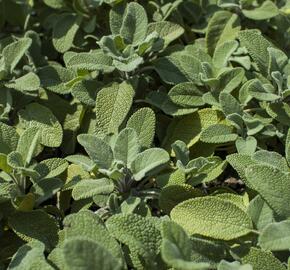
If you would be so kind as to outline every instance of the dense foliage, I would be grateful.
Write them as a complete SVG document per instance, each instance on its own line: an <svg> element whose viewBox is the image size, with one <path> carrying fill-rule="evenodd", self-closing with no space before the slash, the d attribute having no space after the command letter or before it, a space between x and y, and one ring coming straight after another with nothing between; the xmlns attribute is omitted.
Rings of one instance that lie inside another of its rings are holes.
<svg viewBox="0 0 290 270"><path fill-rule="evenodd" d="M88 0L1 0L0 8L0 269L54 269L81 270L162 269L191 270L211 269L226 270L281 270L290 268L290 142L290 0L158 0L154 1Z"/></svg>

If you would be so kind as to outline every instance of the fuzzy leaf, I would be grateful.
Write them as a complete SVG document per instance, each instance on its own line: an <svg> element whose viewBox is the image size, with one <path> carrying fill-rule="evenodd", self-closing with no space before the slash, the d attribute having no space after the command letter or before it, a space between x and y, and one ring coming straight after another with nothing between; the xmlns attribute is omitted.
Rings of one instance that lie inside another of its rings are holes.
<svg viewBox="0 0 290 270"><path fill-rule="evenodd" d="M252 223L248 215L236 205L228 201L213 197L206 197L202 198L189 199L176 206L171 212L171 216L172 220L181 225L190 235L197 234L217 239L230 240L250 233L252 228Z"/></svg>
<svg viewBox="0 0 290 270"><path fill-rule="evenodd" d="M2 53L4 62L5 69L10 73L12 72L25 53L31 45L33 41L29 38L23 38L16 41L15 41L4 48Z"/></svg>
<svg viewBox="0 0 290 270"><path fill-rule="evenodd" d="M254 60L262 74L263 74L267 75L269 59L268 48L273 46L268 40L264 38L260 32L256 30L244 30L239 33L239 39L241 43L242 46L246 47L252 59Z"/></svg>
<svg viewBox="0 0 290 270"><path fill-rule="evenodd" d="M31 103L23 110L19 112L19 116L21 125L25 128L34 127L39 129L40 133L40 143L46 146L51 147L59 147L62 141L63 135L63 131L61 126L56 117L52 113L49 109L37 103Z"/></svg>
<svg viewBox="0 0 290 270"><path fill-rule="evenodd" d="M176 269L191 270L198 270L207 269L211 266L207 263L201 263L203 262L198 263L191 260L192 244L189 237L182 227L177 224L173 222L162 222L162 239L161 252L163 260L170 266Z"/></svg>
<svg viewBox="0 0 290 270"><path fill-rule="evenodd" d="M98 268L106 270L121 270L122 266L120 262L115 258L114 258L110 252L96 242L88 239L83 239L70 239L65 242L62 250L65 263L68 269L75 270L89 270Z"/></svg>
<svg viewBox="0 0 290 270"><path fill-rule="evenodd" d="M238 135L234 133L233 134L232 127L221 124L215 124L217 125L212 125L207 128L203 130L200 137L201 141L208 143L224 143L234 141L237 139Z"/></svg>
<svg viewBox="0 0 290 270"><path fill-rule="evenodd" d="M151 220L148 219L135 214L117 214L107 219L106 225L111 234L119 241L124 244L128 246L131 252L135 252L141 256L146 259L154 258L158 252L161 242L161 236L159 231Z"/></svg>
<svg viewBox="0 0 290 270"><path fill-rule="evenodd" d="M44 251L45 247L41 242L35 241L21 246L12 258L10 263L7 269L10 270L29 270L36 269L49 270L53 270L54 268L47 263L44 254Z"/></svg>
<svg viewBox="0 0 290 270"><path fill-rule="evenodd" d="M73 42L77 31L78 31L81 20L81 18L72 14L64 14L59 17L59 18L55 24L53 30L53 37L52 41L55 48L58 52L63 53L67 51L73 46Z"/></svg>
<svg viewBox="0 0 290 270"><path fill-rule="evenodd" d="M290 217L290 196L287 188L290 184L290 173L283 172L276 168L265 165L254 165L246 169L246 176L247 180L251 185L263 198L276 213L284 217ZM279 196L276 195L279 194Z"/></svg>
<svg viewBox="0 0 290 270"><path fill-rule="evenodd" d="M19 138L19 136L17 133L15 128L0 122L0 153L7 154L8 154L13 151L16 150Z"/></svg>
<svg viewBox="0 0 290 270"><path fill-rule="evenodd" d="M103 194L105 195L111 193L114 189L114 185L111 180L110 180L106 178L102 178L100 179L84 179L77 183L73 189L72 193L72 197L76 200L91 198L96 195Z"/></svg>
<svg viewBox="0 0 290 270"><path fill-rule="evenodd" d="M111 147L103 140L93 135L87 134L82 134L77 137L79 143L83 146L90 157L100 168L108 169L110 168L113 161L113 153Z"/></svg>
<svg viewBox="0 0 290 270"><path fill-rule="evenodd" d="M39 89L40 85L40 81L37 75L36 75L32 72L30 72L25 75L5 85L8 88L12 88L19 91L23 92L28 91L35 91Z"/></svg>
<svg viewBox="0 0 290 270"><path fill-rule="evenodd" d="M273 223L264 228L259 237L259 244L263 249L275 251L284 250L289 250L290 248L290 221L286 220L278 223Z"/></svg>
<svg viewBox="0 0 290 270"><path fill-rule="evenodd" d="M128 128L121 130L116 140L113 152L114 152L114 156L115 160L122 161L124 165L128 167L135 158L140 151L140 145L138 139L137 134L134 129Z"/></svg>
<svg viewBox="0 0 290 270"><path fill-rule="evenodd" d="M148 33L146 34L149 34L153 32L157 32L159 36L160 37L164 40L164 44L163 46L164 48L168 46L171 42L180 37L184 32L184 30L180 25L172 23L173 22L163 21L159 21L161 22L150 23L148 26Z"/></svg>
<svg viewBox="0 0 290 270"><path fill-rule="evenodd" d="M253 20L264 20L272 18L278 15L279 15L279 10L275 4L271 1L267 0L268 1L264 1L261 6L258 7L250 10L243 9L242 11L245 16Z"/></svg>
<svg viewBox="0 0 290 270"><path fill-rule="evenodd" d="M156 121L155 114L153 110L145 107L140 109L133 114L132 115L127 122L127 128L131 128L135 130L138 136L139 141L142 147L148 148L151 146L155 133L155 129Z"/></svg>
<svg viewBox="0 0 290 270"><path fill-rule="evenodd" d="M35 210L28 212L18 212L12 215L9 219L9 225L12 229L19 237L28 242L35 240L39 240L45 244L47 250L50 250L56 246L58 239L58 226L56 220L45 212L41 210Z"/></svg>
<svg viewBox="0 0 290 270"><path fill-rule="evenodd" d="M286 270L286 269L283 265L272 253L256 248L252 247L246 255L241 259L243 264L248 264L252 265L253 269L254 270L261 270L259 269L268 270L274 270L272 269L279 270Z"/></svg>
<svg viewBox="0 0 290 270"><path fill-rule="evenodd" d="M156 170L160 170L161 169L167 164L169 160L169 156L167 152L163 149L157 148L152 148L144 151L136 156L135 160L130 164L130 168L136 181L139 181L151 172L154 171L156 174Z"/></svg>
<svg viewBox="0 0 290 270"><path fill-rule="evenodd" d="M111 133L118 133L118 129L124 120L131 107L133 101L134 91L131 85L125 82L119 84L113 84L100 90L97 95L96 106L96 128L98 133L110 134Z"/></svg>
<svg viewBox="0 0 290 270"><path fill-rule="evenodd" d="M240 28L238 21L238 16L227 11L219 11L215 13L214 14L213 16L210 20L207 28L206 37L206 42L207 50L210 55L213 55L215 48L221 44L225 41L234 40L239 32Z"/></svg>
<svg viewBox="0 0 290 270"><path fill-rule="evenodd" d="M120 32L121 36L125 39L126 42L130 44L137 45L141 43L144 39L146 35L147 31L148 18L145 9L139 4L134 2L130 2L126 7Z"/></svg>

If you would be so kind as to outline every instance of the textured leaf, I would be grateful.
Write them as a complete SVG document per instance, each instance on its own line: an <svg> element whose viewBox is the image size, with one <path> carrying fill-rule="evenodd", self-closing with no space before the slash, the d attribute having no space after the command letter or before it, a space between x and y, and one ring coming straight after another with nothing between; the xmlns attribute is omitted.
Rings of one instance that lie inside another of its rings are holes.
<svg viewBox="0 0 290 270"><path fill-rule="evenodd" d="M160 194L159 203L160 207L165 213L169 214L174 207L180 203L186 200L197 197L203 196L203 193L198 189L193 188L191 185L186 184L182 184L178 185L171 184L169 185L164 187L161 192Z"/></svg>
<svg viewBox="0 0 290 270"><path fill-rule="evenodd" d="M45 212L41 210L36 210L29 212L18 212L13 215L9 218L9 225L17 235L27 242L34 240L38 240L44 243L47 250L51 250L57 244L58 238L58 226L56 220Z"/></svg>
<svg viewBox="0 0 290 270"><path fill-rule="evenodd" d="M144 39L146 35L147 31L147 26L148 22L147 15L145 9L139 4L134 2L130 2L126 7L120 32L121 36L125 39L126 42L130 44L137 45L141 43Z"/></svg>
<svg viewBox="0 0 290 270"><path fill-rule="evenodd" d="M30 192L34 194L36 198L36 202L39 204L51 198L61 189L64 184L64 183L61 179L55 178L44 178L46 179L41 179L41 180L34 184L30 190Z"/></svg>
<svg viewBox="0 0 290 270"><path fill-rule="evenodd" d="M19 111L19 116L21 125L25 128L34 127L38 128L40 131L40 143L46 146L51 147L56 147L60 146L63 137L63 133L62 128L60 124L56 118L49 109L37 103L32 103L27 105L25 110Z"/></svg>
<svg viewBox="0 0 290 270"><path fill-rule="evenodd" d="M9 72L11 73L14 69L25 53L31 45L32 41L30 38L23 38L16 41L15 41L4 48L2 53L4 62L5 69Z"/></svg>
<svg viewBox="0 0 290 270"><path fill-rule="evenodd" d="M127 245L131 251L131 252L135 252L144 258L149 259L155 257L159 250L161 242L161 236L159 231L156 227L154 223L150 220L135 214L117 214L107 219L106 225L111 234L120 242Z"/></svg>
<svg viewBox="0 0 290 270"><path fill-rule="evenodd" d="M78 138L78 142L83 146L90 157L100 168L109 169L113 161L113 153L111 147L103 140L93 135L86 134L82 134L77 137Z"/></svg>
<svg viewBox="0 0 290 270"><path fill-rule="evenodd" d="M215 13L214 13L213 17L210 19L207 30L206 35L206 42L207 50L210 55L213 55L215 48L221 44L225 41L234 40L236 37L240 29L240 27L238 23L238 16L227 11L219 11Z"/></svg>
<svg viewBox="0 0 290 270"><path fill-rule="evenodd" d="M189 83L181 83L175 86L169 91L168 95L172 102L183 107L191 107L200 106L204 105L204 100L203 102L202 95L203 93L196 87L194 83L187 82Z"/></svg>
<svg viewBox="0 0 290 270"><path fill-rule="evenodd" d="M239 43L235 40L229 40L231 41L226 41L217 46L214 52L213 57L213 63L216 67L221 68L227 66L227 62L228 62L230 57L238 47Z"/></svg>
<svg viewBox="0 0 290 270"><path fill-rule="evenodd" d="M58 176L64 172L67 168L68 167L68 163L66 160L59 158L52 158L41 161L39 164L36 165L35 170L39 173L41 178L52 178Z"/></svg>
<svg viewBox="0 0 290 270"><path fill-rule="evenodd" d="M122 269L122 265L117 259L112 256L112 254L103 247L96 242L88 239L72 239L66 241L64 245L62 250L64 258L65 263L68 269L77 270L89 270L98 268L106 270L118 270Z"/></svg>
<svg viewBox="0 0 290 270"><path fill-rule="evenodd" d="M121 161L128 167L135 158L140 151L140 145L138 139L137 134L134 129L128 128L121 130L116 140L113 152L114 152L114 156L115 160Z"/></svg>
<svg viewBox="0 0 290 270"><path fill-rule="evenodd" d="M32 72L30 72L25 75L5 85L7 88L11 88L15 89L19 91L35 91L39 89L40 85L40 81L37 75L36 75Z"/></svg>
<svg viewBox="0 0 290 270"><path fill-rule="evenodd" d="M133 114L132 115L127 122L127 126L128 128L132 128L136 131L140 143L142 147L148 148L151 146L155 133L156 118L153 110L145 107L140 109Z"/></svg>
<svg viewBox="0 0 290 270"><path fill-rule="evenodd" d="M234 133L233 132L231 127L221 124L215 124L217 125L212 125L207 128L203 130L200 136L201 141L208 143L224 143L234 141L237 139L238 135Z"/></svg>
<svg viewBox="0 0 290 270"><path fill-rule="evenodd" d="M268 270L274 270L272 269L279 270L284 270L286 269L283 265L272 253L255 248L251 248L247 255L245 255L242 259L243 264L248 264L252 265L253 269L254 270L261 270L259 269Z"/></svg>
<svg viewBox="0 0 290 270"><path fill-rule="evenodd" d="M84 80L74 84L71 90L71 94L82 103L89 106L93 107L95 106L97 93L99 89L99 86L97 82L92 80Z"/></svg>
<svg viewBox="0 0 290 270"><path fill-rule="evenodd" d="M262 36L260 32L256 30L244 30L239 33L239 39L241 43L242 46L246 47L252 59L254 60L262 74L267 74L267 71L269 59L269 55L267 50L269 47L273 47L271 43L266 39Z"/></svg>
<svg viewBox="0 0 290 270"><path fill-rule="evenodd" d="M273 223L264 228L259 237L259 244L263 249L276 251L279 250L289 250L290 248L290 221L286 220L278 223Z"/></svg>
<svg viewBox="0 0 290 270"><path fill-rule="evenodd" d="M107 134L114 133L118 133L118 129L124 120L131 107L133 99L134 93L132 86L125 82L119 84L113 84L110 86L104 88L98 92L96 103L96 120L97 124L96 128L98 133L103 133Z"/></svg>
<svg viewBox="0 0 290 270"><path fill-rule="evenodd" d="M106 228L103 222L99 216L92 212L87 210L83 210L75 214L71 214L65 217L64 222L63 220L64 228L62 232L60 232L64 235L64 240L82 237L83 238L87 238L88 240L92 240L96 242L110 252L113 256L121 261L123 260L122 255L123 257L121 248L119 244L110 234Z"/></svg>
<svg viewBox="0 0 290 270"><path fill-rule="evenodd" d="M256 79L249 83L248 86L248 91L250 95L259 100L264 101L274 101L280 98L280 96L275 94L268 91L267 90L260 80Z"/></svg>
<svg viewBox="0 0 290 270"><path fill-rule="evenodd" d="M179 37L184 33L184 30L180 25L172 23L173 22L163 21L159 21L161 22L150 23L148 26L148 32L147 34L154 32L157 32L159 36L160 37L164 40L164 44L163 47L167 47L169 44L170 43Z"/></svg>
<svg viewBox="0 0 290 270"><path fill-rule="evenodd" d="M246 176L247 180L251 185L262 197L276 213L284 217L290 217L290 196L287 191L290 184L290 174L283 172L276 168L265 165L254 165L249 167L246 171ZM279 196L276 195L279 194Z"/></svg>
<svg viewBox="0 0 290 270"><path fill-rule="evenodd" d="M248 18L255 20L264 20L272 18L278 15L279 15L279 10L275 4L271 1L267 0L268 1L264 1L261 6L250 10L243 9L242 11L244 15Z"/></svg>
<svg viewBox="0 0 290 270"><path fill-rule="evenodd" d="M253 155L256 150L257 144L257 139L256 141L255 137L249 136L245 138L246 139L239 137L236 141L236 147L239 154L248 155L250 156Z"/></svg>
<svg viewBox="0 0 290 270"><path fill-rule="evenodd" d="M31 160L37 153L37 148L39 145L39 137L40 133L39 129L33 127L25 130L21 135L19 139L16 151L18 151L21 155L25 164L28 165L31 161Z"/></svg>
<svg viewBox="0 0 290 270"><path fill-rule="evenodd" d="M95 51L97 52L84 53L86 52L76 54L71 57L66 63L67 67L70 67L74 69L78 70L97 71L95 70L101 71L105 73L109 73L113 71L114 67L112 66L113 62L112 58L106 55L103 52L99 51Z"/></svg>
<svg viewBox="0 0 290 270"><path fill-rule="evenodd" d="M162 222L162 241L161 252L163 260L169 265L175 269L194 270L208 269L211 266L207 263L198 263L191 261L192 245L188 235L186 233L179 225L173 222Z"/></svg>
<svg viewBox="0 0 290 270"><path fill-rule="evenodd" d="M7 154L8 154L14 150L16 150L18 142L19 136L17 133L15 128L0 122L0 153Z"/></svg>
<svg viewBox="0 0 290 270"><path fill-rule="evenodd" d="M71 89L66 84L74 78L74 73L70 70L63 67L59 65L49 65L51 66L46 66L39 69L38 71L38 75L40 79L41 83L41 86L48 90L62 95L70 93Z"/></svg>
<svg viewBox="0 0 290 270"><path fill-rule="evenodd" d="M191 235L198 234L218 239L229 240L245 235L251 232L252 226L251 220L247 214L233 203L214 197L206 197L202 198L189 199L176 206L171 212L171 216L172 220L179 224Z"/></svg>
<svg viewBox="0 0 290 270"><path fill-rule="evenodd" d="M72 193L72 197L76 200L91 198L96 195L103 194L105 195L111 193L114 189L114 185L111 180L110 180L106 178L102 178L100 179L84 179L77 183L73 189Z"/></svg>
<svg viewBox="0 0 290 270"><path fill-rule="evenodd" d="M195 56L186 52L178 52L172 54L169 56L157 59L154 63L155 68L158 73L163 81L169 84L176 84L190 81L195 82L199 82L199 73L203 72L200 60Z"/></svg>
<svg viewBox="0 0 290 270"><path fill-rule="evenodd" d="M239 103L231 94L225 92L221 92L219 96L219 100L221 107L223 111L226 116L231 114L236 113L240 115L242 115L242 112L241 107Z"/></svg>
<svg viewBox="0 0 290 270"><path fill-rule="evenodd" d="M189 148L196 143L199 139L200 134L202 130L212 125L216 124L222 120L222 114L215 110L206 108L208 109L202 109L195 113L179 118L174 119L168 127L167 130L167 135L164 140L163 147L168 150L171 148L171 144L178 140L180 140L186 143Z"/></svg>
<svg viewBox="0 0 290 270"><path fill-rule="evenodd" d="M53 31L53 37L52 41L55 48L58 52L63 53L67 51L72 47L75 36L77 31L78 31L81 20L80 17L78 17L72 14L63 14L57 21L54 26Z"/></svg>
<svg viewBox="0 0 290 270"><path fill-rule="evenodd" d="M268 205L261 197L262 196L258 195L253 199L252 199L247 210L247 212L251 218L253 222L253 223L258 230L262 230L268 225L274 222L275 222L274 212L273 211Z"/></svg>
<svg viewBox="0 0 290 270"><path fill-rule="evenodd" d="M167 152L165 150L158 148L150 148L152 149L148 149L143 152L138 154L134 160L130 165L130 168L133 174L135 180L139 181L151 172L154 171L156 174L156 170L160 170L162 168L167 164L169 160L169 156Z"/></svg>
<svg viewBox="0 0 290 270"><path fill-rule="evenodd" d="M44 254L44 246L41 242L35 241L28 244L22 245L14 255L7 269L12 270L29 270L38 269L49 270L53 270L54 268L47 263Z"/></svg>

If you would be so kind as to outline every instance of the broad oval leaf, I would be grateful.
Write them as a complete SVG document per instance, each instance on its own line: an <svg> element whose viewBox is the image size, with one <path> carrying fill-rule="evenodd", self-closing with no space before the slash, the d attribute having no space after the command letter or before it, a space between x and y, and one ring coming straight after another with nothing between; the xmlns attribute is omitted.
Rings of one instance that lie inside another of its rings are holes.
<svg viewBox="0 0 290 270"><path fill-rule="evenodd" d="M203 198L197 198L186 200L175 207L171 212L171 216L172 220L181 225L190 235L197 234L218 239L229 240L237 238L250 233L252 229L252 223L248 215L240 208L234 204L228 201L213 197L205 197Z"/></svg>

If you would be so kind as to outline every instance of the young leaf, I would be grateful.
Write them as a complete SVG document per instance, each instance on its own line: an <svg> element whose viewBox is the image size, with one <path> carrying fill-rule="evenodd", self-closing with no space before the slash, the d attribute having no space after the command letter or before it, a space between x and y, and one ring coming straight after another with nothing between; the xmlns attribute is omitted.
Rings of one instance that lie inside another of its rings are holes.
<svg viewBox="0 0 290 270"><path fill-rule="evenodd" d="M273 223L264 228L259 237L259 244L263 249L275 251L284 250L289 250L290 248L290 220L286 220L278 223Z"/></svg>
<svg viewBox="0 0 290 270"><path fill-rule="evenodd" d="M186 200L175 207L171 212L171 219L182 226L190 235L197 234L217 239L230 240L250 233L252 228L252 223L248 215L240 208L234 204L228 201L213 197L206 197L202 198L197 198ZM228 220L232 220L229 224Z"/></svg>
<svg viewBox="0 0 290 270"><path fill-rule="evenodd" d="M257 139L256 141L255 137L249 136L245 138L246 139L239 137L236 141L236 147L239 154L252 156L256 150L257 144Z"/></svg>
<svg viewBox="0 0 290 270"><path fill-rule="evenodd" d="M0 153L7 154L8 154L13 151L16 150L19 138L19 136L17 133L15 128L5 124L6 123L0 122Z"/></svg>
<svg viewBox="0 0 290 270"><path fill-rule="evenodd" d="M108 169L110 168L113 161L113 153L111 148L105 141L101 139L96 136L88 134L82 134L77 137L79 143L83 146L90 157L97 165L100 168Z"/></svg>
<svg viewBox="0 0 290 270"><path fill-rule="evenodd" d="M164 21L160 21L158 22L150 23L148 26L147 35L154 32L157 32L159 37L163 39L164 43L163 48L165 48L173 41L181 36L184 32L184 30L180 25L172 23L173 22Z"/></svg>
<svg viewBox="0 0 290 270"><path fill-rule="evenodd" d="M53 37L52 41L55 48L58 52L63 53L67 51L72 47L75 36L81 22L81 17L71 14L64 14L59 17L59 18L55 24L53 30Z"/></svg>
<svg viewBox="0 0 290 270"><path fill-rule="evenodd" d="M215 13L214 14L213 16L210 20L207 28L206 37L206 42L207 50L210 55L213 55L215 48L221 44L225 41L234 40L239 32L240 28L238 21L238 16L227 11L219 11Z"/></svg>
<svg viewBox="0 0 290 270"><path fill-rule="evenodd" d="M155 133L155 129L156 121L155 114L153 110L145 107L146 108L142 108L137 111L128 119L127 124L127 128L131 128L135 130L138 136L139 141L142 147L148 148L151 146Z"/></svg>
<svg viewBox="0 0 290 270"><path fill-rule="evenodd" d="M24 92L27 91L27 92L31 91L35 91L39 89L40 87L40 81L37 75L32 72L29 72L23 76L13 81L6 84L4 85L8 88L12 88L16 90Z"/></svg>
<svg viewBox="0 0 290 270"><path fill-rule="evenodd" d="M244 9L242 9L243 14L248 18L252 19L253 20L264 20L272 18L278 15L279 15L279 10L277 6L271 1L267 0L267 1L262 2L262 5L256 8L250 10Z"/></svg>
<svg viewBox="0 0 290 270"><path fill-rule="evenodd" d="M23 38L16 41L15 41L4 48L2 53L5 68L9 73L13 73L12 72L25 53L31 45L32 41L30 38Z"/></svg>
<svg viewBox="0 0 290 270"><path fill-rule="evenodd" d="M121 36L124 38L127 43L134 45L139 45L144 39L146 35L147 31L148 18L145 10L141 5L135 2L130 2L126 7L121 28L120 31Z"/></svg>
<svg viewBox="0 0 290 270"><path fill-rule="evenodd" d="M102 134L118 133L118 129L124 120L131 107L133 101L134 91L131 85L126 82L119 84L114 83L110 86L104 88L99 91L97 95L96 106L96 128L97 132Z"/></svg>
<svg viewBox="0 0 290 270"><path fill-rule="evenodd" d="M46 146L51 147L59 147L62 142L63 135L63 131L61 126L57 119L48 108L41 105L37 103L32 103L27 105L25 109L19 112L19 117L21 125L25 128L34 127L39 129L40 133L40 143Z"/></svg>
<svg viewBox="0 0 290 270"><path fill-rule="evenodd" d="M134 129L128 128L126 128L121 131L118 136L115 143L114 150L113 148L114 156L115 160L121 161L128 167L135 158L140 151L140 145L138 139L137 134Z"/></svg>
<svg viewBox="0 0 290 270"><path fill-rule="evenodd" d="M246 30L239 32L239 39L241 43L242 46L246 47L252 59L254 60L262 74L267 75L269 59L268 48L274 46L266 39L265 39L259 31L254 29L250 29L252 30Z"/></svg>
<svg viewBox="0 0 290 270"><path fill-rule="evenodd" d="M168 154L164 149L156 148L152 148L146 150L141 153L139 153L130 165L130 168L133 174L134 180L139 181L151 172L154 171L156 174L156 170L160 170L161 169L168 163L169 159L170 159Z"/></svg>
<svg viewBox="0 0 290 270"><path fill-rule="evenodd" d="M77 183L73 189L72 193L72 197L76 200L91 198L96 195L102 194L107 195L105 194L110 194L114 189L114 185L111 180L110 180L106 178L103 178L99 179L84 179Z"/></svg>
<svg viewBox="0 0 290 270"><path fill-rule="evenodd" d="M19 139L16 151L18 151L21 155L23 159L25 165L28 165L36 153L37 155L37 149L39 145L39 142L40 130L34 127L33 127L26 129L21 135Z"/></svg>

